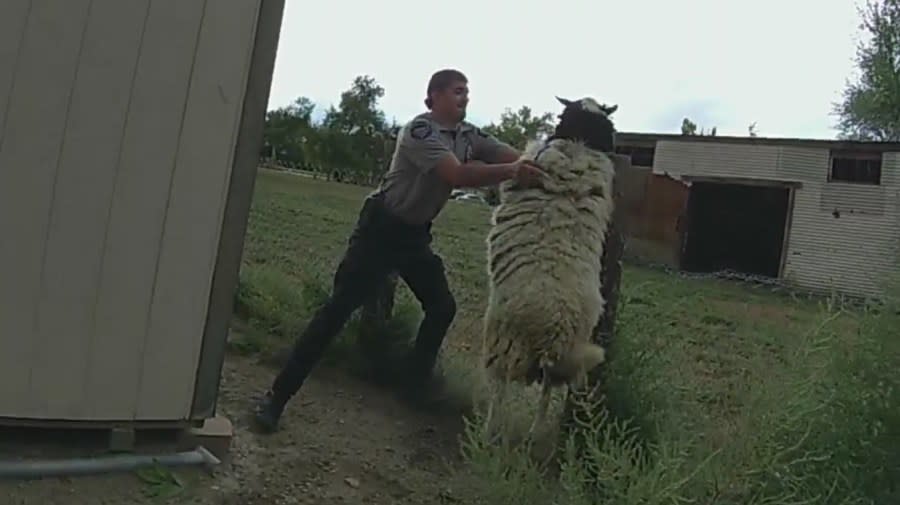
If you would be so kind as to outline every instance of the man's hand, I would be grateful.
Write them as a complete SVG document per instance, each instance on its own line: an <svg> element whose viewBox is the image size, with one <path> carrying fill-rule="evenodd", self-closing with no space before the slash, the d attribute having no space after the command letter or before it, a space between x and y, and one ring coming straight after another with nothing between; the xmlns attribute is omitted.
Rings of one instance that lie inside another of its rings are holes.
<svg viewBox="0 0 900 505"><path fill-rule="evenodd" d="M541 166L534 161L521 158L511 164L512 176L511 178L516 181L517 185L524 188L537 188L542 186L544 181L550 178L543 170Z"/></svg>

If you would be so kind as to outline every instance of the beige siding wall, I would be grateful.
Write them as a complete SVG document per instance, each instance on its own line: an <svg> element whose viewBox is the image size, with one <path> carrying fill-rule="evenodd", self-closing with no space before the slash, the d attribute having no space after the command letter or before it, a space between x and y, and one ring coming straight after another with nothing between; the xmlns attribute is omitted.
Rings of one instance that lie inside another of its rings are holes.
<svg viewBox="0 0 900 505"><path fill-rule="evenodd" d="M194 0L7 0L0 5L0 280L0 416L84 420L171 420L187 418L190 407L211 279L259 1L225 2Z"/></svg>
<svg viewBox="0 0 900 505"><path fill-rule="evenodd" d="M803 187L796 192L784 274L786 279L808 288L849 293L855 295L878 295L881 289L880 281L897 269L897 243L900 220L895 202L898 186L893 174L884 178L880 186L826 182L829 164L829 153L827 149L805 149L784 147L780 173L803 182ZM890 167L897 154L888 153L884 155L883 173L890 174L897 169Z"/></svg>
<svg viewBox="0 0 900 505"><path fill-rule="evenodd" d="M661 141L657 144L654 160L654 173L663 174L720 177L762 178L767 179L775 178L778 165L779 148L771 146L757 146L737 144L724 144L703 142Z"/></svg>
<svg viewBox="0 0 900 505"><path fill-rule="evenodd" d="M778 162L774 178L783 181L793 181L805 183L820 183L827 180L829 159L829 153L828 149L792 147L781 147L779 151Z"/></svg>
<svg viewBox="0 0 900 505"><path fill-rule="evenodd" d="M803 186L796 191L789 233L784 278L802 287L817 290L834 290L854 295L878 295L881 290L881 281L898 271L898 242L900 238L900 212L898 196L900 189L900 153L885 153L882 184L878 187L854 184L828 183L829 151L824 149L782 146L760 146L660 141L657 147L654 172L675 175L735 177L801 182Z"/></svg>

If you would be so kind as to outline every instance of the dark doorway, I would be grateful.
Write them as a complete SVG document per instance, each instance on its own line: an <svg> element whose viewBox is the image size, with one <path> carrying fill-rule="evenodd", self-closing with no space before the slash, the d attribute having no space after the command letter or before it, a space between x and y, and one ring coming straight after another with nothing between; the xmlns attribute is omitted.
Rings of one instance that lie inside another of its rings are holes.
<svg viewBox="0 0 900 505"><path fill-rule="evenodd" d="M687 226L682 257L682 269L694 272L709 272L727 270L775 278L779 276L787 215L791 189L786 187L765 186L698 181L692 183L687 204Z"/></svg>

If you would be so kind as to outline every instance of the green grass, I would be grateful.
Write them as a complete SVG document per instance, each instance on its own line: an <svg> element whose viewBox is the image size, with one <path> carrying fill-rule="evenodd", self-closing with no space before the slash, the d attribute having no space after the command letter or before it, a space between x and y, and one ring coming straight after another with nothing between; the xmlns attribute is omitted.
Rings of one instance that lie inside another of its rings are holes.
<svg viewBox="0 0 900 505"><path fill-rule="evenodd" d="M610 369L608 409L602 409L578 431L590 441L588 454L579 458L564 450L559 465L544 467L521 446L490 443L474 415L464 445L470 471L480 476L486 503L631 504L900 504L900 438L900 319L895 304L861 310L722 281L687 279L627 265L623 274L623 299ZM366 189L261 170L246 242L238 300L239 313L254 330L232 345L237 352L265 352L288 343L326 293ZM479 378L469 364L479 347L479 322L485 301L484 239L490 212L485 206L452 201L435 225L435 248L444 258L460 310L447 340L445 363L461 390L478 394ZM408 337L420 316L414 299L401 283L393 335ZM352 342L359 328L354 321L330 355L334 362L354 356ZM523 402L519 424L531 420Z"/></svg>

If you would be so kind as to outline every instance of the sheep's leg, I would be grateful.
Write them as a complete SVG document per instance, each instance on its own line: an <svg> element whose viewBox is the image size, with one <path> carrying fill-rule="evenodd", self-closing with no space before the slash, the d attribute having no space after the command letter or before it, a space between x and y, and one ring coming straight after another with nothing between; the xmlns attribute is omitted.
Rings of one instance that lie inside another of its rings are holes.
<svg viewBox="0 0 900 505"><path fill-rule="evenodd" d="M545 372L542 379L542 387L541 394L535 418L528 432L530 438L533 436L536 430L538 425L544 422L549 407L549 403L551 392L551 384L549 374Z"/></svg>
<svg viewBox="0 0 900 505"><path fill-rule="evenodd" d="M497 400L497 392L498 386L494 381L490 381L488 386L489 390L489 393L487 409L484 421L485 425L489 426L492 419L494 410L495 404Z"/></svg>
<svg viewBox="0 0 900 505"><path fill-rule="evenodd" d="M576 388L571 381L566 384L566 402L571 402L575 400Z"/></svg>
<svg viewBox="0 0 900 505"><path fill-rule="evenodd" d="M506 385L505 381L498 380L494 380L491 390L491 396L486 414L485 425L488 433L494 433L493 424L493 419L497 405L501 404L505 398L506 392Z"/></svg>

